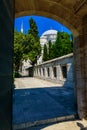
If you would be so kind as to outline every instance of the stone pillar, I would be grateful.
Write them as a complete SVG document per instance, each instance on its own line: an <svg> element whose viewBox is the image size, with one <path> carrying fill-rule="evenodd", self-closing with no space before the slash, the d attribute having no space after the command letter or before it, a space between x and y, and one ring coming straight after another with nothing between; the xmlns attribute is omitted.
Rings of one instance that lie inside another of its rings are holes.
<svg viewBox="0 0 87 130"><path fill-rule="evenodd" d="M61 80L61 69L60 65L58 65L56 66L57 74L57 79L60 80Z"/></svg>
<svg viewBox="0 0 87 130"><path fill-rule="evenodd" d="M56 71L57 77L56 76L57 80L59 78L58 67L57 65L56 67Z"/></svg>
<svg viewBox="0 0 87 130"><path fill-rule="evenodd" d="M73 72L74 74L73 69L73 63L68 63L67 66L67 80L69 81L73 81Z"/></svg>
<svg viewBox="0 0 87 130"><path fill-rule="evenodd" d="M53 67L51 66L49 67L50 71L50 78L53 79L54 78L53 71Z"/></svg>
<svg viewBox="0 0 87 130"><path fill-rule="evenodd" d="M36 68L34 68L34 77L36 74Z"/></svg>
<svg viewBox="0 0 87 130"><path fill-rule="evenodd" d="M38 77L40 77L40 72L38 67Z"/></svg>
<svg viewBox="0 0 87 130"><path fill-rule="evenodd" d="M45 78L47 78L48 77L47 72L47 68L45 66L44 70L45 68Z"/></svg>
<svg viewBox="0 0 87 130"><path fill-rule="evenodd" d="M38 66L37 68L37 78L38 76Z"/></svg>
<svg viewBox="0 0 87 130"><path fill-rule="evenodd" d="M75 61L74 59L75 63L75 84L76 90L77 94L76 92L77 97L78 113L80 118L83 119L83 118L87 119L87 17L86 15L83 19L82 30L80 32L79 36L78 36L73 40L75 41L74 46L74 57Z"/></svg>
<svg viewBox="0 0 87 130"><path fill-rule="evenodd" d="M35 68L35 76L37 76L37 68Z"/></svg>
<svg viewBox="0 0 87 130"><path fill-rule="evenodd" d="M34 76L37 76L37 70L35 66L34 71Z"/></svg>
<svg viewBox="0 0 87 130"><path fill-rule="evenodd" d="M58 80L62 80L63 78L62 74L61 65L57 65L57 67L58 73L57 71L58 75Z"/></svg>
<svg viewBox="0 0 87 130"><path fill-rule="evenodd" d="M35 76L37 76L37 68L35 66Z"/></svg>
<svg viewBox="0 0 87 130"><path fill-rule="evenodd" d="M41 66L41 77L43 77L43 68Z"/></svg>
<svg viewBox="0 0 87 130"><path fill-rule="evenodd" d="M11 129L12 123L12 97L13 81L13 8L14 10L13 6L13 2L12 0L4 1L6 0L1 0L0 3L0 13L1 11L0 16L0 130L11 130L12 128Z"/></svg>

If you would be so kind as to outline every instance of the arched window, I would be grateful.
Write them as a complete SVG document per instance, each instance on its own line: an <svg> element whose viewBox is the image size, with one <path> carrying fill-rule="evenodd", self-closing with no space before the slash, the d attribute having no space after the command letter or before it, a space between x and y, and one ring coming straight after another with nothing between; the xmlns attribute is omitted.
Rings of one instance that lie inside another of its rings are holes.
<svg viewBox="0 0 87 130"><path fill-rule="evenodd" d="M62 74L63 78L65 78L66 80L67 76L67 65L63 65L62 68Z"/></svg>

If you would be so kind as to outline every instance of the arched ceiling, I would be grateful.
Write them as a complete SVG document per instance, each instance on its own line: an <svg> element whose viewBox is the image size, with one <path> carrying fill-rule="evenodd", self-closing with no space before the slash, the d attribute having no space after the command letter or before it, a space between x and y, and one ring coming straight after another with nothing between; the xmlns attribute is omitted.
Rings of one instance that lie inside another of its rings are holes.
<svg viewBox="0 0 87 130"><path fill-rule="evenodd" d="M87 0L15 0L15 15L16 19L18 17L30 15L35 15L44 16L50 18L51 18L58 21L67 27L76 35L77 31L78 33L79 31L82 26L82 19L87 13Z"/></svg>

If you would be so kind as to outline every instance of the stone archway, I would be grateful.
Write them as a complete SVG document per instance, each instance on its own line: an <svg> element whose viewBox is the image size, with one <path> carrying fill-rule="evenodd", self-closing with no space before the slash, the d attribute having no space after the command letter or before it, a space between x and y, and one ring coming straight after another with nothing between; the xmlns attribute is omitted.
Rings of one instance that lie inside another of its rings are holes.
<svg viewBox="0 0 87 130"><path fill-rule="evenodd" d="M74 35L77 35L78 33L79 27L80 29L81 22L80 18L75 15L72 11L73 10L68 9L68 6L67 4L70 4L71 7L72 5L72 3L76 3L74 2L69 2L69 0L66 2L65 3L67 6L65 7L60 1L62 0L55 0L57 1L50 0L52 1L48 0L40 0L37 2L34 0L26 0L26 2L23 1L25 0L19 1L21 0L15 0L15 15L16 19L18 17L30 15L36 15L43 16L54 19L55 20L61 23L66 26L72 31ZM76 5L73 4L73 5L74 6Z"/></svg>
<svg viewBox="0 0 87 130"><path fill-rule="evenodd" d="M13 62L13 18L14 20L13 14L13 10L15 14L15 17L17 17L25 15L39 15L47 17L54 19L58 21L69 28L73 33L74 35L74 44L75 70L75 84L77 96L78 112L80 118L83 119L83 118L87 119L87 64L87 50L86 52L87 46L87 0L72 0L74 1L66 0L37 0L15 0L15 3L14 2L14 0L7 0L9 1L2 0L0 3L0 11L4 13L3 14L1 13L0 17L1 21L0 28L0 55L1 60L0 69L0 106L1 104L0 111L0 128L10 130L12 121L11 120L11 104L12 100L11 102L12 95L11 93L13 85L12 79L13 80L12 66ZM15 9L14 7L14 3L15 5Z"/></svg>
<svg viewBox="0 0 87 130"><path fill-rule="evenodd" d="M31 1L25 0L15 0L15 17L30 15L39 15L51 18L56 20L60 22L64 25L68 27L72 32L74 36L74 54L75 72L75 85L77 98L78 110L79 117L82 119L83 118L87 118L87 81L87 69L86 64L87 54L86 50L87 46L86 44L87 40L86 41L87 31L87 18L86 16L87 12L86 7L87 9L87 4L86 0L72 0L74 1L66 0L67 1L59 0L38 0L38 2L34 0L29 0Z"/></svg>
<svg viewBox="0 0 87 130"><path fill-rule="evenodd" d="M86 0L72 0L74 1L66 0L67 1L61 0L38 0L38 2L35 0L26 0L26 2L23 0L15 0L15 17L30 15L38 15L48 17L54 19L58 21L67 27L71 30L74 36L74 54L75 72L75 88L77 97L78 113L80 118L87 118L87 69L86 64L87 54L86 50L87 46L87 42L86 38L87 34L87 18L86 16L87 12L86 7L87 9L87 4Z"/></svg>

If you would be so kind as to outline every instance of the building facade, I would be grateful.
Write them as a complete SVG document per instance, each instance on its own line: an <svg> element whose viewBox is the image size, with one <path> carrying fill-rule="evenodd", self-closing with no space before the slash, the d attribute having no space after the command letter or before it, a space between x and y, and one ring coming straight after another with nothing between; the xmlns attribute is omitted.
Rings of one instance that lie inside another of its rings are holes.
<svg viewBox="0 0 87 130"><path fill-rule="evenodd" d="M44 62L41 64L35 66L34 71L34 77L35 77L46 80L61 84L62 86L65 85L73 86L74 84L74 72L73 57L73 53L57 58L55 58L55 59Z"/></svg>
<svg viewBox="0 0 87 130"><path fill-rule="evenodd" d="M43 52L44 44L48 45L48 43L50 40L53 44L56 40L57 35L57 31L52 29L46 31L41 35L40 39L41 51L41 55L37 61L37 64L41 64L43 62L42 58L43 60ZM21 69L23 73L25 73L26 76L26 69L30 67L31 67L30 60L26 60L28 61L23 60L22 65L22 69ZM23 34L23 23L22 21L21 27L21 31Z"/></svg>
<svg viewBox="0 0 87 130"><path fill-rule="evenodd" d="M48 47L49 40L50 41L53 43L56 41L57 35L57 30L56 30L51 29L46 31L41 35L40 39L41 51L41 55L39 59L37 60L37 64L41 64L43 61L43 55L44 45L45 43Z"/></svg>

